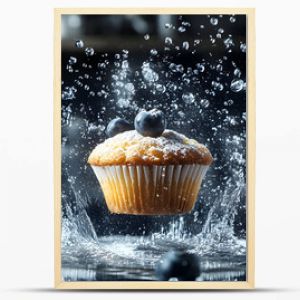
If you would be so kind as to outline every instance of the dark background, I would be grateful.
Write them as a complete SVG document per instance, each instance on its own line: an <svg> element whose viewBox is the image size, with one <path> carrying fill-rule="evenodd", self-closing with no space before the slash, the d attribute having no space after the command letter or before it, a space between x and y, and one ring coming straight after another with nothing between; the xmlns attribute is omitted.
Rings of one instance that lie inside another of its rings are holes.
<svg viewBox="0 0 300 300"><path fill-rule="evenodd" d="M240 44L246 42L246 17L242 15L230 16L187 15L183 16L171 15L138 15L134 16L112 15L84 15L80 16L63 16L62 21L62 187L63 213L66 214L66 207L70 207L74 214L85 208L90 217L98 235L115 234L140 234L160 231L162 226L167 227L170 221L178 220L179 216L134 216L109 214L99 184L91 169L86 162L88 155L95 146L106 138L104 130L109 121L118 116L133 122L135 116L140 108L161 108L167 116L168 128L178 131L204 144L210 149L215 160L203 182L199 198L193 211L184 216L187 231L193 234L200 232L209 210L214 203L223 201L224 193L241 182L236 177L245 176L245 162L234 158L234 154L239 153L245 159L246 107L246 91L235 93L230 88L231 81L238 76L233 72L238 67L242 81L246 79L246 53L240 50ZM126 72L125 82L132 82L135 87L135 93L130 99L132 104L128 107L120 107L116 105L118 98L116 83L112 78L124 60L128 61L130 67ZM245 205L245 190L241 191L239 202L235 204L233 224L237 236L244 236L246 224ZM159 76L157 83L165 85L165 93L157 92L151 83L145 87L141 69L143 62L148 62ZM182 99L182 93L192 92L196 101L188 106ZM183 65L183 72L170 72L170 64ZM230 139L235 135L242 138L235 144L228 144L225 139ZM96 53L92 56L86 56L85 47L92 47ZM82 49L75 47L75 40L82 40L85 45ZM165 37L171 37L173 41L171 46L165 46ZM204 72L197 72L197 63L202 63L205 68ZM212 85L213 80L223 85L222 91ZM201 106L201 99L206 99L210 102L208 107ZM229 37L235 43L227 47L224 41ZM182 49L183 41L189 41L189 49ZM77 59L76 64L70 64L69 60L71 56ZM218 25L211 24L211 18L217 18ZM150 49L157 49L158 55L151 55ZM165 28L166 23L172 24L176 29ZM73 97L65 97L71 88ZM188 23L184 26L185 32L178 31L179 27ZM225 103L230 99L234 103L229 106ZM195 212L200 214L195 222ZM145 39L147 33L151 38Z"/></svg>

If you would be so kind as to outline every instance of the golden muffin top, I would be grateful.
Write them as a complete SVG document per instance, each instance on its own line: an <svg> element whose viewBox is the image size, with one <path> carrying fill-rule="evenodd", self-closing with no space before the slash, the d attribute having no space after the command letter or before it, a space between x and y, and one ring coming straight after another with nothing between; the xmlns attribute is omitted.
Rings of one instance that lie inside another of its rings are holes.
<svg viewBox="0 0 300 300"><path fill-rule="evenodd" d="M105 140L105 141L94 148L88 159L88 163L95 166L124 165L154 165L187 164L197 164L210 165L213 160L211 153L205 146L192 139L187 138L185 135L177 133L176 131L166 129L160 136L155 138L141 135L135 130L125 131Z"/></svg>

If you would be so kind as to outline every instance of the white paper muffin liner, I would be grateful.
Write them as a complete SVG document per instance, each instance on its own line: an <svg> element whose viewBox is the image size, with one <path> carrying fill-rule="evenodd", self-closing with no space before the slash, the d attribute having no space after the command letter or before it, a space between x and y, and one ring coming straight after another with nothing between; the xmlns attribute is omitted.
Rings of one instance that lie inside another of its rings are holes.
<svg viewBox="0 0 300 300"><path fill-rule="evenodd" d="M107 166L92 166L100 184L109 210L114 213L125 214L159 215L168 214L177 214L191 211L194 206L196 200L200 189L201 183L209 167L208 165L192 164L187 165L175 165L161 166L157 165L147 166L129 166L125 165Z"/></svg>

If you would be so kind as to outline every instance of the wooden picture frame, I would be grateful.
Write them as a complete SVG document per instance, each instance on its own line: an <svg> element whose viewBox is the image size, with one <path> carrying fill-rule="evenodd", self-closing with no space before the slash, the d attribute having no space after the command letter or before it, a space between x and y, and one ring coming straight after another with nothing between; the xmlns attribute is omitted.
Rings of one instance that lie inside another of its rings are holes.
<svg viewBox="0 0 300 300"><path fill-rule="evenodd" d="M166 289L172 290L223 289L254 289L254 229L255 231L254 218L255 180L255 9L251 8L110 8L58 8L54 10L54 124L54 191L55 231L55 288L62 289L104 289L108 290L125 289L153 290ZM61 220L62 216L61 207L61 187L62 189L61 178L62 174L61 167L61 82L61 19L62 15L122 15L141 15L145 14L150 15L166 14L175 15L230 14L237 15L239 14L246 15L247 33L247 73L246 77L247 81L247 125L246 129L247 135L246 143L247 143L246 181L247 185L246 198L246 226L247 256L246 281L176 281L178 282L167 281L63 281L61 270Z"/></svg>

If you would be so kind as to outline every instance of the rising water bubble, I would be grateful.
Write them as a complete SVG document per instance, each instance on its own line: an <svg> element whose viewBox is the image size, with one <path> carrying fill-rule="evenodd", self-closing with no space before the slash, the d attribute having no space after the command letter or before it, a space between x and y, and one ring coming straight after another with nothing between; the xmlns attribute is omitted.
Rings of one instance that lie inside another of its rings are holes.
<svg viewBox="0 0 300 300"><path fill-rule="evenodd" d="M237 22L236 21L236 17L235 16L231 16L230 19L229 19L231 23Z"/></svg>
<svg viewBox="0 0 300 300"><path fill-rule="evenodd" d="M187 104L192 104L195 100L195 99L194 95L190 92L185 92L187 93L183 93L182 96L183 101Z"/></svg>
<svg viewBox="0 0 300 300"><path fill-rule="evenodd" d="M210 104L210 103L208 99L201 99L200 101L200 105L204 108L208 108Z"/></svg>
<svg viewBox="0 0 300 300"><path fill-rule="evenodd" d="M133 83L129 83L131 82L125 84L125 88L128 92L133 93L134 93L135 89Z"/></svg>
<svg viewBox="0 0 300 300"><path fill-rule="evenodd" d="M231 99L230 99L226 102L228 102L228 106L230 106L234 104L234 101Z"/></svg>
<svg viewBox="0 0 300 300"><path fill-rule="evenodd" d="M71 100L75 99L75 94L77 91L78 90L74 87L66 87L64 91L63 90L61 96L62 100Z"/></svg>
<svg viewBox="0 0 300 300"><path fill-rule="evenodd" d="M235 79L233 80L232 81L230 87L230 89L234 92L241 92L239 91L243 90L244 86L244 81L240 79Z"/></svg>
<svg viewBox="0 0 300 300"><path fill-rule="evenodd" d="M172 41L173 42L171 37L166 37L165 40L165 44L168 45L172 45Z"/></svg>
<svg viewBox="0 0 300 300"><path fill-rule="evenodd" d="M158 80L159 79L159 75L153 70L151 68L149 64L150 63L144 63L142 67L142 74L144 78L147 82L154 82Z"/></svg>
<svg viewBox="0 0 300 300"><path fill-rule="evenodd" d="M124 98L119 98L121 99L118 99L116 104L117 104L118 107L123 108L128 108L130 106L130 102L129 100Z"/></svg>
<svg viewBox="0 0 300 300"><path fill-rule="evenodd" d="M97 65L99 69L106 69L106 64L102 62L103 63L98 63L98 65Z"/></svg>
<svg viewBox="0 0 300 300"><path fill-rule="evenodd" d="M189 42L185 41L184 41L182 45L182 47L184 50L188 50L189 48Z"/></svg>
<svg viewBox="0 0 300 300"><path fill-rule="evenodd" d="M123 60L125 61L122 61L122 66L121 64L122 69L128 69L129 67L129 62L127 60Z"/></svg>
<svg viewBox="0 0 300 300"><path fill-rule="evenodd" d="M72 65L76 63L77 62L77 58L72 56L70 56L69 60L69 64Z"/></svg>
<svg viewBox="0 0 300 300"><path fill-rule="evenodd" d="M236 68L233 73L235 75L233 76L240 77L241 75L241 70L238 68Z"/></svg>
<svg viewBox="0 0 300 300"><path fill-rule="evenodd" d="M213 89L217 91L222 91L224 87L222 83L216 81L212 81L211 86L212 84Z"/></svg>
<svg viewBox="0 0 300 300"><path fill-rule="evenodd" d="M170 63L169 68L172 72L176 72L176 64L174 63Z"/></svg>
<svg viewBox="0 0 300 300"><path fill-rule="evenodd" d="M201 72L204 72L205 68L205 66L203 64L199 63L196 64L197 69Z"/></svg>
<svg viewBox="0 0 300 300"><path fill-rule="evenodd" d="M166 23L165 26L166 29L168 29L172 28L173 25L169 23Z"/></svg>
<svg viewBox="0 0 300 300"><path fill-rule="evenodd" d="M87 47L85 50L85 54L88 56L93 56L95 52L93 48L91 47Z"/></svg>
<svg viewBox="0 0 300 300"><path fill-rule="evenodd" d="M240 50L245 53L246 51L246 44L245 43L241 43L240 46Z"/></svg>
<svg viewBox="0 0 300 300"><path fill-rule="evenodd" d="M176 64L176 71L182 73L184 72L184 66L182 64L178 64L177 66Z"/></svg>
<svg viewBox="0 0 300 300"><path fill-rule="evenodd" d="M228 38L224 39L224 44L227 49L235 45L233 39L230 37L226 37Z"/></svg>
<svg viewBox="0 0 300 300"><path fill-rule="evenodd" d="M195 39L194 42L194 46L198 45L199 43L200 45L200 40L199 39Z"/></svg>
<svg viewBox="0 0 300 300"><path fill-rule="evenodd" d="M155 56L159 53L158 52L157 50L153 48L153 49L150 50L150 54L153 56Z"/></svg>
<svg viewBox="0 0 300 300"><path fill-rule="evenodd" d="M180 26L178 29L179 32L185 32L186 30L187 29L183 26Z"/></svg>
<svg viewBox="0 0 300 300"><path fill-rule="evenodd" d="M84 46L84 42L81 40L76 40L75 45L77 48L83 48Z"/></svg>
<svg viewBox="0 0 300 300"><path fill-rule="evenodd" d="M182 111L178 111L178 113L177 113L180 118L184 118L185 117L185 113Z"/></svg>
<svg viewBox="0 0 300 300"><path fill-rule="evenodd" d="M218 18L212 17L210 19L210 23L215 26L218 25Z"/></svg>
<svg viewBox="0 0 300 300"><path fill-rule="evenodd" d="M224 101L223 105L224 103L224 106L232 106L234 102L232 99L230 99L225 101Z"/></svg>
<svg viewBox="0 0 300 300"><path fill-rule="evenodd" d="M182 21L182 23L181 24L186 27L191 27L191 23L186 21Z"/></svg>
<svg viewBox="0 0 300 300"><path fill-rule="evenodd" d="M162 84L156 84L155 88L156 90L157 91L161 93L164 93L166 91L166 87Z"/></svg>
<svg viewBox="0 0 300 300"><path fill-rule="evenodd" d="M150 39L150 35L149 34L145 34L144 37L145 40L149 40Z"/></svg>
<svg viewBox="0 0 300 300"><path fill-rule="evenodd" d="M217 64L216 67L216 71L220 72L224 69L223 68L222 64Z"/></svg>

